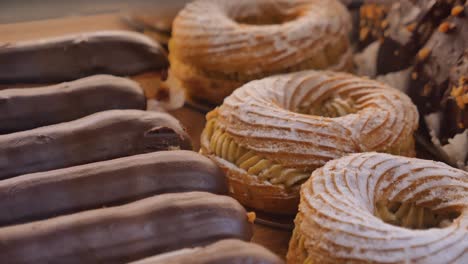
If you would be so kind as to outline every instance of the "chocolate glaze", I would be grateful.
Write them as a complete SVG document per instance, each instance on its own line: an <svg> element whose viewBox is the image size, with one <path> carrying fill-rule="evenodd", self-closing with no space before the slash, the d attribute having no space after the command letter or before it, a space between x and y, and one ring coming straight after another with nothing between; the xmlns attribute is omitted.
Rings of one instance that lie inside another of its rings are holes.
<svg viewBox="0 0 468 264"><path fill-rule="evenodd" d="M441 123L442 128L440 132L440 138L443 143L448 142L448 139L459 133L461 133L468 128L468 105L465 104L464 108L462 108L457 104L456 99L451 94L454 87L458 88L462 87L462 94L468 94L468 47L467 47L450 72L448 89L446 91L442 100L442 109L443 113Z"/></svg>
<svg viewBox="0 0 468 264"><path fill-rule="evenodd" d="M168 68L168 61L166 53L160 45L144 35L127 31L101 31L97 32L83 33L35 41L12 43L0 43L0 84L11 83L50 83L74 80L83 77L96 74L108 74L122 76L134 75L146 72L162 70Z"/></svg>
<svg viewBox="0 0 468 264"><path fill-rule="evenodd" d="M164 264L168 263L173 264L183 264L187 263L196 264L208 264L212 263L235 264L245 263L266 264L281 264L285 262L265 248L257 244L244 242L244 241L232 239L225 239L203 248L198 248L184 249L148 258L131 263L133 264Z"/></svg>
<svg viewBox="0 0 468 264"><path fill-rule="evenodd" d="M147 112L139 110L111 110L98 113L73 121L0 136L0 179L8 178L23 174L56 169L127 156L177 148L184 149L191 149L190 139L186 132L175 118L167 114L158 112Z"/></svg>
<svg viewBox="0 0 468 264"><path fill-rule="evenodd" d="M161 253L188 247L202 246L222 239L231 238L249 240L252 234L251 225L247 220L246 211L237 201L229 197L200 192L183 193L158 195L121 206L92 210L30 223L0 228L0 259L13 263L122 263Z"/></svg>
<svg viewBox="0 0 468 264"><path fill-rule="evenodd" d="M214 162L200 154L190 151L174 150L149 153L61 169L24 175L6 180L0 182L0 225L17 224L80 211L121 204L158 194L175 192L202 191L220 194L227 193L227 187L223 172L218 168Z"/></svg>
<svg viewBox="0 0 468 264"><path fill-rule="evenodd" d="M455 1L451 0L404 0L402 1L395 1L386 19L388 23L388 27L385 31L383 41L379 50L377 58L377 73L384 74L405 69L412 63L415 55L418 51L426 42L442 20L449 15Z"/></svg>
<svg viewBox="0 0 468 264"><path fill-rule="evenodd" d="M10 133L73 120L101 111L116 109L137 109L144 110L146 107L146 100L142 89L137 83L125 78L111 76L109 75L97 75L69 82L37 88L23 88L0 90L0 130L0 134Z"/></svg>
<svg viewBox="0 0 468 264"><path fill-rule="evenodd" d="M444 96L449 96L452 86L449 85L450 72L457 64L468 46L468 21L466 16L449 17L445 22L456 27L446 32L435 31L434 33L423 48L428 52L428 56L423 59L419 58L416 63L414 68L415 76L411 81L409 87L410 87L409 94L422 113L426 114L440 110L443 106Z"/></svg>

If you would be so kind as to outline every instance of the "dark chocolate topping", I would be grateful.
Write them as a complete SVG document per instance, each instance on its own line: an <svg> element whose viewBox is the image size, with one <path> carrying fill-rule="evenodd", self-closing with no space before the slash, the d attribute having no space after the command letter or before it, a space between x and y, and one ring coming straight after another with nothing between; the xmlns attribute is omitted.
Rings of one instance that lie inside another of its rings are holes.
<svg viewBox="0 0 468 264"><path fill-rule="evenodd" d="M0 45L0 83L48 83L68 81L96 74L108 74L122 76L136 75L145 72L162 70L168 68L168 61L165 51L160 45L144 35L125 31L102 31L98 32L84 33L54 38L41 40Z"/></svg>
<svg viewBox="0 0 468 264"><path fill-rule="evenodd" d="M442 142L446 143L448 139L459 133L461 133L468 128L468 47L466 47L465 51L457 61L455 65L450 72L448 88L445 93L442 102L442 107L443 113L441 127L445 129L440 130L440 138Z"/></svg>
<svg viewBox="0 0 468 264"><path fill-rule="evenodd" d="M377 57L377 73L382 74L397 71L407 68L413 61L415 55L430 37L433 31L437 28L441 21L449 15L454 2L451 0L405 0L401 1L395 1L387 17L388 27L384 33L384 38Z"/></svg>
<svg viewBox="0 0 468 264"><path fill-rule="evenodd" d="M165 113L155 112L148 112L137 110L111 110L98 113L73 121L0 136L0 180L23 174L67 167L139 154L171 149L191 149L190 139L186 132L175 118ZM146 133L156 127L167 127L166 132L156 135L150 135Z"/></svg>
<svg viewBox="0 0 468 264"><path fill-rule="evenodd" d="M166 193L196 191L204 191L219 194L228 193L224 174L213 161L195 152L174 150L149 153L50 171L24 175L0 181L0 207L2 211L0 215L0 226L21 223L86 210L122 204L158 194Z"/></svg>
<svg viewBox="0 0 468 264"><path fill-rule="evenodd" d="M424 46L417 54L412 79L409 84L409 94L423 115L439 111L443 113L441 123L439 137L442 144L446 144L448 139L461 132L466 128L466 121L463 121L466 115L466 111L459 106L465 107L461 104L464 95L454 96L453 89L458 88L463 93L463 83L459 81L463 76L467 76L467 70L466 53L468 49L468 9L465 7L464 13L454 16L452 15L447 19L441 23Z"/></svg>
<svg viewBox="0 0 468 264"><path fill-rule="evenodd" d="M196 248L184 249L161 255L152 257L135 262L131 264L164 264L168 263L175 264L183 264L187 263L196 264L212 264L216 263L231 264L249 263L256 264L280 264L285 263L279 257L261 246L257 244L245 242L240 240L229 239L220 241L203 248Z"/></svg>
<svg viewBox="0 0 468 264"><path fill-rule="evenodd" d="M136 109L145 110L146 106L146 99L140 86L135 82L125 78L111 76L109 75L97 75L70 82L62 83L55 85L36 88L21 88L0 90L0 98L2 98L0 105L0 134L10 133L73 120L101 111L117 109Z"/></svg>
<svg viewBox="0 0 468 264"><path fill-rule="evenodd" d="M230 197L201 192L162 194L120 206L86 211L40 221L0 228L1 247L0 254L0 259L13 263L123 263L162 253L187 247L203 246L222 239L231 238L239 239L248 241L252 236L251 225L247 220L246 211L237 201Z"/></svg>

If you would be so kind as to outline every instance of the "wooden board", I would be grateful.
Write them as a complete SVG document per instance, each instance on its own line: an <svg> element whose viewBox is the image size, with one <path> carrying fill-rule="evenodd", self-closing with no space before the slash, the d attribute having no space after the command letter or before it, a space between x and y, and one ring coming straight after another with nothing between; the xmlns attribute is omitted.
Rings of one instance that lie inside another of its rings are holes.
<svg viewBox="0 0 468 264"><path fill-rule="evenodd" d="M93 16L75 17L60 18L30 22L24 22L12 24L0 24L0 43L11 42L23 40L30 40L72 33L100 30L133 30L130 26L126 24L122 18L122 13L112 13L108 14L101 14ZM266 247L284 258L286 254L291 232L283 229L273 228L264 225L254 224L254 233L252 241ZM188 106L171 112L187 129L193 140L194 146L194 150L197 152L200 146L199 142L200 136L205 124L205 119L204 114Z"/></svg>

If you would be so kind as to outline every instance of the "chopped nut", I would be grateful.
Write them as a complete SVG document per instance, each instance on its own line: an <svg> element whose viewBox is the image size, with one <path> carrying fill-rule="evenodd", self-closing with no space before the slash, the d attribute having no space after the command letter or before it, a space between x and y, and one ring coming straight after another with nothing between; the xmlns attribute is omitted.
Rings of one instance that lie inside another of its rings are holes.
<svg viewBox="0 0 468 264"><path fill-rule="evenodd" d="M451 92L451 96L456 97L460 96L461 94L462 96L463 88L464 87L460 86L458 87L453 87Z"/></svg>
<svg viewBox="0 0 468 264"><path fill-rule="evenodd" d="M440 32L444 33L448 32L449 28L449 26L448 22L444 22L441 24L440 25L438 29Z"/></svg>
<svg viewBox="0 0 468 264"><path fill-rule="evenodd" d="M464 126L463 122L458 122L458 127L462 129L464 128Z"/></svg>
<svg viewBox="0 0 468 264"><path fill-rule="evenodd" d="M456 100L457 105L460 109L464 109L465 107L465 103L462 97L463 96L459 96L455 98Z"/></svg>
<svg viewBox="0 0 468 264"><path fill-rule="evenodd" d="M414 81L415 80L418 78L418 73L416 72L412 72L411 77Z"/></svg>
<svg viewBox="0 0 468 264"><path fill-rule="evenodd" d="M361 41L367 39L369 33L369 29L366 27L362 28L360 31L359 38Z"/></svg>
<svg viewBox="0 0 468 264"><path fill-rule="evenodd" d="M256 213L252 211L253 212L248 212L247 215L248 220L250 223L254 223L254 222L256 218Z"/></svg>
<svg viewBox="0 0 468 264"><path fill-rule="evenodd" d="M463 86L466 82L468 85L468 79L466 77L462 76L461 76L458 81L460 86Z"/></svg>
<svg viewBox="0 0 468 264"><path fill-rule="evenodd" d="M408 25L407 24L406 28L408 31L413 32L414 31L416 27L416 23L412 23Z"/></svg>
<svg viewBox="0 0 468 264"><path fill-rule="evenodd" d="M422 96L427 96L431 93L432 89L433 88L429 85L427 84L425 85L424 85L422 93Z"/></svg>
<svg viewBox="0 0 468 264"><path fill-rule="evenodd" d="M424 60L430 55L431 51L429 48L422 48L418 53L418 59L420 60Z"/></svg>
<svg viewBox="0 0 468 264"><path fill-rule="evenodd" d="M461 14L464 10L464 7L460 5L456 5L458 6L453 7L451 11L451 15L453 16L457 16Z"/></svg>
<svg viewBox="0 0 468 264"><path fill-rule="evenodd" d="M388 27L389 23L387 20L383 20L381 23L381 28L386 29Z"/></svg>
<svg viewBox="0 0 468 264"><path fill-rule="evenodd" d="M456 28L456 25L454 23L444 22L439 26L438 30L443 33L447 33L447 32L451 31Z"/></svg>

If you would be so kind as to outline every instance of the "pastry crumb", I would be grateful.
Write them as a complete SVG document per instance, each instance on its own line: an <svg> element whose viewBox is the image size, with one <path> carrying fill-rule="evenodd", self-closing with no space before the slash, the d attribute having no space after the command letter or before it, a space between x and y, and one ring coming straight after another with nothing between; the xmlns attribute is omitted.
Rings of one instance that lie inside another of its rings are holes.
<svg viewBox="0 0 468 264"><path fill-rule="evenodd" d="M248 221L253 224L256 218L256 213L252 211L250 212L248 212L247 215Z"/></svg>

